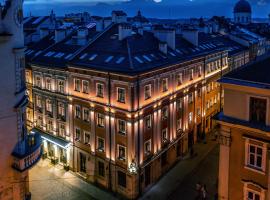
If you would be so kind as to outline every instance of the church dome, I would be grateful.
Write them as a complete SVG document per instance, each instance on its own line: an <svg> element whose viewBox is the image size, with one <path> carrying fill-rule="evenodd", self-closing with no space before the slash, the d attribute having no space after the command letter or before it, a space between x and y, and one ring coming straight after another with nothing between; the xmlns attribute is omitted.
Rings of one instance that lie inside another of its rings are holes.
<svg viewBox="0 0 270 200"><path fill-rule="evenodd" d="M239 0L236 4L234 8L234 13L251 13L252 11L251 12L251 7L250 3L246 0Z"/></svg>

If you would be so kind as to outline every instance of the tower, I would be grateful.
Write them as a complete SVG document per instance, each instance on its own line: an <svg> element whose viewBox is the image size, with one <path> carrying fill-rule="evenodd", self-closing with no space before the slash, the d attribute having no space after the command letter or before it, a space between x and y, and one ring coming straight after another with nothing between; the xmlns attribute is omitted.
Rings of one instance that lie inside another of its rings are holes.
<svg viewBox="0 0 270 200"><path fill-rule="evenodd" d="M27 134L25 123L26 123L26 115L25 111L28 103L28 99L26 94L25 79L25 71L23 26L23 0L6 0L0 7L0 90L0 141L1 145L0 158L0 199L26 199L29 197L28 176L28 169L38 161L41 151L39 139L39 136L34 134Z"/></svg>
<svg viewBox="0 0 270 200"><path fill-rule="evenodd" d="M252 15L252 11L250 3L246 0L240 0L235 4L234 11L234 22L240 24L249 24L251 23Z"/></svg>

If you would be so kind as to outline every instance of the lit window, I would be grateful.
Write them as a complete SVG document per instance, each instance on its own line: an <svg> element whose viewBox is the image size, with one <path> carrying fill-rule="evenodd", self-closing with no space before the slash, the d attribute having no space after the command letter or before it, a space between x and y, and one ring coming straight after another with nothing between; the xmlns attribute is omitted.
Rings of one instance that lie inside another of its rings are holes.
<svg viewBox="0 0 270 200"><path fill-rule="evenodd" d="M123 145L118 145L118 159L124 161L126 160L126 147L122 146Z"/></svg>
<svg viewBox="0 0 270 200"><path fill-rule="evenodd" d="M83 108L83 120L87 122L89 122L89 109L85 108Z"/></svg>
<svg viewBox="0 0 270 200"><path fill-rule="evenodd" d="M151 97L151 85L149 84L144 87L144 92L145 100L152 98Z"/></svg>
<svg viewBox="0 0 270 200"><path fill-rule="evenodd" d="M97 125L100 127L104 127L104 123L105 125L104 120L104 115L99 113L97 115Z"/></svg>
<svg viewBox="0 0 270 200"><path fill-rule="evenodd" d="M125 100L126 92L124 88L117 88L117 98L118 102L125 103Z"/></svg>
<svg viewBox="0 0 270 200"><path fill-rule="evenodd" d="M164 143L168 141L168 129L166 128L167 129L163 129L162 132L162 140Z"/></svg>
<svg viewBox="0 0 270 200"><path fill-rule="evenodd" d="M36 76L35 83L36 86L40 88L42 87L42 83L41 78L40 76Z"/></svg>
<svg viewBox="0 0 270 200"><path fill-rule="evenodd" d="M42 116L38 116L37 121L37 125L38 127L42 127L43 123L43 119Z"/></svg>
<svg viewBox="0 0 270 200"><path fill-rule="evenodd" d="M64 137L65 135L65 125L63 124L59 124L59 136Z"/></svg>
<svg viewBox="0 0 270 200"><path fill-rule="evenodd" d="M42 108L42 103L41 96L37 95L36 98L36 103L37 107Z"/></svg>
<svg viewBox="0 0 270 200"><path fill-rule="evenodd" d="M151 115L149 115L145 117L145 122L146 128L150 129L152 125L151 119Z"/></svg>
<svg viewBox="0 0 270 200"><path fill-rule="evenodd" d="M98 142L98 146L97 144L98 148L98 151L103 152L104 152L104 147L105 147L104 143L104 139L99 137L97 138Z"/></svg>
<svg viewBox="0 0 270 200"><path fill-rule="evenodd" d="M64 93L65 89L64 91L65 83L64 85L64 80L58 80L58 92L63 93Z"/></svg>
<svg viewBox="0 0 270 200"><path fill-rule="evenodd" d="M192 123L193 117L193 113L191 111L188 116L188 122L191 123Z"/></svg>
<svg viewBox="0 0 270 200"><path fill-rule="evenodd" d="M48 132L52 132L53 130L53 121L52 120L48 120L47 123L47 130Z"/></svg>
<svg viewBox="0 0 270 200"><path fill-rule="evenodd" d="M168 107L164 107L162 110L162 119L165 120L168 118Z"/></svg>
<svg viewBox="0 0 270 200"><path fill-rule="evenodd" d="M48 99L46 101L46 110L47 112L51 112L52 114L52 100Z"/></svg>
<svg viewBox="0 0 270 200"><path fill-rule="evenodd" d="M104 85L100 83L97 83L96 86L96 96L102 98L104 97Z"/></svg>
<svg viewBox="0 0 270 200"><path fill-rule="evenodd" d="M82 91L83 93L88 94L89 92L89 81L83 80L82 83L83 86Z"/></svg>
<svg viewBox="0 0 270 200"><path fill-rule="evenodd" d="M46 88L47 90L51 90L52 88L51 78L46 78Z"/></svg>
<svg viewBox="0 0 270 200"><path fill-rule="evenodd" d="M80 92L81 85L81 81L79 79L75 79L74 82L74 90L78 92Z"/></svg>
<svg viewBox="0 0 270 200"><path fill-rule="evenodd" d="M183 104L183 100L182 99L178 99L176 103L176 107L178 111L181 111L182 109Z"/></svg>
<svg viewBox="0 0 270 200"><path fill-rule="evenodd" d="M81 130L78 128L76 128L75 131L75 139L76 141L80 141L81 139Z"/></svg>
<svg viewBox="0 0 270 200"><path fill-rule="evenodd" d="M75 117L80 119L81 117L81 107L77 105L75 107Z"/></svg>
<svg viewBox="0 0 270 200"><path fill-rule="evenodd" d="M192 68L190 71L190 80L193 80L194 74L194 70Z"/></svg>
<svg viewBox="0 0 270 200"><path fill-rule="evenodd" d="M164 92L168 91L168 78L164 78L163 80L162 78L162 91Z"/></svg>
<svg viewBox="0 0 270 200"><path fill-rule="evenodd" d="M124 134L126 134L126 121L122 120L119 119L118 122L118 127L119 133Z"/></svg>
<svg viewBox="0 0 270 200"><path fill-rule="evenodd" d="M63 117L64 115L65 117L65 107L64 103L60 103L62 102L58 103L58 114Z"/></svg>
<svg viewBox="0 0 270 200"><path fill-rule="evenodd" d="M88 132L84 132L84 143L86 144L90 144L90 133Z"/></svg>
<svg viewBox="0 0 270 200"><path fill-rule="evenodd" d="M145 142L144 145L145 154L147 154L147 155L151 153L151 140L149 140Z"/></svg>
<svg viewBox="0 0 270 200"><path fill-rule="evenodd" d="M183 74L181 73L180 72L177 76L177 85L180 86L183 82Z"/></svg>

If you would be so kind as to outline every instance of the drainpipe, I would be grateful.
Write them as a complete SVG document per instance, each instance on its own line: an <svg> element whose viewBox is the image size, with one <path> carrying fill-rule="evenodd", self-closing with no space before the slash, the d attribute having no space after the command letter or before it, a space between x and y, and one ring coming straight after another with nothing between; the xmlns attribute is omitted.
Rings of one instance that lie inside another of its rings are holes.
<svg viewBox="0 0 270 200"><path fill-rule="evenodd" d="M112 147L111 141L112 137L111 130L111 80L110 73L108 73L108 98L109 102L108 103L109 119L109 153L110 151L109 156L110 154L109 163L109 190L112 190L112 180L111 176L112 178L111 171L111 145Z"/></svg>

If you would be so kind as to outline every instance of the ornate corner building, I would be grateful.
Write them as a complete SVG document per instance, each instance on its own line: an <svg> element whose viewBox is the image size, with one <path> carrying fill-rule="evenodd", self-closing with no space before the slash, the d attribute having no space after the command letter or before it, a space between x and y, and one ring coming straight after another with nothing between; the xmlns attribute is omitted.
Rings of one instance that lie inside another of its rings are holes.
<svg viewBox="0 0 270 200"><path fill-rule="evenodd" d="M26 109L28 102L28 98L26 93L25 76L24 41L22 21L23 22L22 0L9 0L0 5L0 80L1 87L0 92L1 96L0 101L2 105L0 111L0 140L2 144L0 155L0 199L29 199L30 197L28 178L28 169L32 167L39 159L42 153L41 150L41 140L40 135L33 133L28 133L26 126Z"/></svg>

